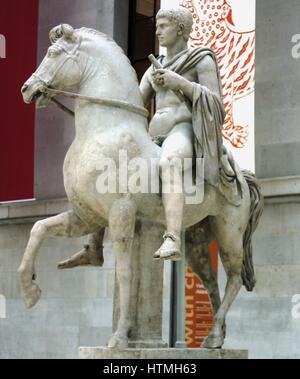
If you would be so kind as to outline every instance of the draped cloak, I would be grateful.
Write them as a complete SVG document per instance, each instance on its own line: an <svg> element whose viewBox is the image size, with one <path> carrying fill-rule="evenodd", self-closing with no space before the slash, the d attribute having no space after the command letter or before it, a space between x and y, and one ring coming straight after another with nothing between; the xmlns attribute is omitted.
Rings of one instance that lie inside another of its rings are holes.
<svg viewBox="0 0 300 379"><path fill-rule="evenodd" d="M222 86L217 62L215 54L210 48L197 48L195 49L187 49L182 52L165 64L163 64L163 56L158 57L164 69L169 69L180 75L183 75L192 69L205 57L210 56L216 64L216 71L219 87L219 93L215 93L200 83L194 83L192 106L192 120L194 136L194 147L196 158L204 158L204 177L207 183L219 188L220 180L221 159L223 152L223 146L221 130L225 119L225 112L223 104Z"/></svg>

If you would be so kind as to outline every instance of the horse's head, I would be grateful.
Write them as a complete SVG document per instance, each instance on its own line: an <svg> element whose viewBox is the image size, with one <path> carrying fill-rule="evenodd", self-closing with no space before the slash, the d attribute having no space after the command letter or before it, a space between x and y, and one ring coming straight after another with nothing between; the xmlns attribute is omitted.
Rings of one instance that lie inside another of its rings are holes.
<svg viewBox="0 0 300 379"><path fill-rule="evenodd" d="M78 49L80 45L80 35L69 25L65 24L61 24L50 31L49 37L52 45L49 48L45 57L36 71L24 84L21 90L23 97L25 103L30 103L34 98L37 102L37 107L47 106L50 101L50 97L46 94L46 89L49 88L61 89L69 87L73 87L79 84L81 76L81 71L78 55Z"/></svg>

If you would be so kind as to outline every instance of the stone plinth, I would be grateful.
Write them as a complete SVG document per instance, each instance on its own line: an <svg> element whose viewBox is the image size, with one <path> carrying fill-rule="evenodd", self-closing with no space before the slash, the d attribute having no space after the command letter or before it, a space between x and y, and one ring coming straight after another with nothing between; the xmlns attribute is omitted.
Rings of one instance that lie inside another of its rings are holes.
<svg viewBox="0 0 300 379"><path fill-rule="evenodd" d="M248 351L244 350L234 350L212 349L179 349L173 348L151 349L130 349L116 350L103 347L79 347L79 359L106 359L110 360L117 359L174 359L178 360L179 359L248 359Z"/></svg>
<svg viewBox="0 0 300 379"><path fill-rule="evenodd" d="M153 253L161 246L164 229L162 226L144 220L141 222L137 222L133 244L132 262L131 263L133 274L131 285L130 314L131 326L129 334L129 347L138 349L147 348L162 348L168 345L162 341L162 324L163 302L163 262L158 262L153 260ZM116 331L120 314L119 303L119 287L117 279L115 282L114 301L113 330Z"/></svg>

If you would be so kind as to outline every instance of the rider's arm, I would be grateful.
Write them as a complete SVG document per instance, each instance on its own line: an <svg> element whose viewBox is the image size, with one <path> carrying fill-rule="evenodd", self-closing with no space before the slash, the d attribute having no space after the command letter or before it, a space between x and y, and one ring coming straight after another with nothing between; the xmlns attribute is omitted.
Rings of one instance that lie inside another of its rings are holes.
<svg viewBox="0 0 300 379"><path fill-rule="evenodd" d="M221 95L220 93L219 84L216 65L214 61L210 56L206 56L201 62L197 64L198 83L208 88L210 91L219 96Z"/></svg>
<svg viewBox="0 0 300 379"><path fill-rule="evenodd" d="M215 64L213 60L210 56L206 56L197 64L196 69L197 73L198 83L208 88L212 92L220 96L218 78ZM185 78L181 77L178 82L178 87L174 89L180 89L184 94L188 98L192 101L193 100L194 84L196 83L191 82Z"/></svg>
<svg viewBox="0 0 300 379"><path fill-rule="evenodd" d="M154 96L155 94L155 92L152 86L151 81L151 66L146 72L143 77L140 84L140 89L142 97L144 104L145 107L147 107Z"/></svg>

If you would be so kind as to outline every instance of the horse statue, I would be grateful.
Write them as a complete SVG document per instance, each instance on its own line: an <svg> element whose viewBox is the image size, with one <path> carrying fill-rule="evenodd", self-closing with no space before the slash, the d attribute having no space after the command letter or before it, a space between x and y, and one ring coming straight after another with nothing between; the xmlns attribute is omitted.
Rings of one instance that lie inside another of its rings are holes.
<svg viewBox="0 0 300 379"><path fill-rule="evenodd" d="M51 45L44 59L36 71L24 84L21 91L26 104L36 100L38 107L47 106L56 94L73 95L62 90L69 88L78 88L75 97L75 138L66 155L63 168L65 189L71 206L71 210L35 223L18 272L22 297L27 308L34 307L42 294L36 282L35 261L43 240L48 236L69 237L78 237L89 235L94 250L99 253L91 264L102 266L102 244L96 243L104 234L104 229L108 226L116 261L116 269L119 288L119 317L116 331L107 343L109 348L127 348L131 324L129 304L132 269L130 262L136 221L145 219L164 226L166 221L160 193L135 193L118 190L114 193L98 193L96 184L98 176L97 165L103 160L109 158L117 162L120 150L125 150L129 158L141 158L150 165L151 159L159 159L161 149L151 139L147 131L147 112L144 108L136 74L125 54L115 42L104 34L89 28L74 29L70 25L62 24L50 31ZM239 206L234 205L214 187L205 183L204 199L200 204L184 204L183 228L186 232L186 251L188 264L203 281L211 298L214 312L214 320L212 329L204 344L205 348L219 348L224 344L226 315L243 284L251 291L255 283L253 267L251 237L257 225L263 206L263 199L254 175L243 171L241 175L241 202ZM206 247L210 240L217 240L219 251L227 276L226 292L221 303L216 276L212 269ZM116 163L117 175L122 168L120 163Z"/></svg>

